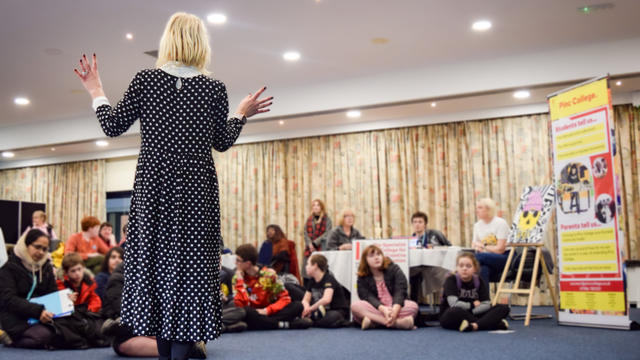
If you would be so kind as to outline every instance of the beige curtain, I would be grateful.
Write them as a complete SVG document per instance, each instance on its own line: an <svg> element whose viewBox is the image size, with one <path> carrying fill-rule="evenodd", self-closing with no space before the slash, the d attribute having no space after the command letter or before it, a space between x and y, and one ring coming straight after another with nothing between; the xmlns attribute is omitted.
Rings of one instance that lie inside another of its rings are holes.
<svg viewBox="0 0 640 360"><path fill-rule="evenodd" d="M419 209L429 214L429 227L441 230L455 244L469 247L475 218L475 204L481 197L492 197L498 204L498 214L510 222L523 188L528 185L549 184L552 180L548 113L527 116L445 124L237 145L225 153L214 153L220 185L223 236L227 246L233 249L244 242L259 244L264 238L265 226L271 223L280 225L291 240L296 241L299 252L303 245L303 229L313 198L324 199L335 225L338 213L346 207L356 212L356 226L366 237L386 237L411 234L410 215ZM638 258L638 232L640 228L640 213L638 167L640 160L636 152L640 138L640 112L630 106L617 106L615 122L621 150L622 180L626 216L624 220L626 242L631 258ZM555 251L553 224L544 243L551 251Z"/></svg>
<svg viewBox="0 0 640 360"><path fill-rule="evenodd" d="M46 203L48 219L61 240L66 240L72 233L80 231L80 221L84 216L92 215L102 219L106 219L105 164L105 160L90 161L6 170L0 171L0 198L7 200L14 200L40 202Z"/></svg>
<svg viewBox="0 0 640 360"><path fill-rule="evenodd" d="M639 176L640 162L640 155L638 151L640 148L640 109L632 107L630 104L625 106L616 106L614 110L617 146L619 150L621 167L620 181L623 205L623 212L622 223L625 234L625 238L628 257L634 259L640 259L640 247L638 244L640 237L640 180Z"/></svg>
<svg viewBox="0 0 640 360"><path fill-rule="evenodd" d="M548 115L534 115L513 118L456 123L239 145L224 153L215 153L220 186L224 238L231 249L245 242L259 243L264 237L264 229L268 223L277 223L300 248L303 244L302 232L312 199L319 198L324 200L334 221L343 208L352 208L356 214L356 226L366 237L385 237L411 234L410 215L419 209L428 213L430 227L442 230L455 245L468 246L471 240L472 225L475 221L475 203L480 197L491 196L498 202L501 215L510 221L523 187L527 185L549 183L551 178L549 155Z"/></svg>

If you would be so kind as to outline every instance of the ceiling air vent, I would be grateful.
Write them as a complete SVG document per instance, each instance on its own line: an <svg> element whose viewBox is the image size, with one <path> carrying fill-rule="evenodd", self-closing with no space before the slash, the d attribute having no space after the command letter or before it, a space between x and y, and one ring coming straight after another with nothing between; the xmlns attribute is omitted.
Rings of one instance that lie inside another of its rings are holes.
<svg viewBox="0 0 640 360"><path fill-rule="evenodd" d="M150 50L152 51L147 51L143 53L147 55L148 55L154 58L157 58L158 56L158 50Z"/></svg>

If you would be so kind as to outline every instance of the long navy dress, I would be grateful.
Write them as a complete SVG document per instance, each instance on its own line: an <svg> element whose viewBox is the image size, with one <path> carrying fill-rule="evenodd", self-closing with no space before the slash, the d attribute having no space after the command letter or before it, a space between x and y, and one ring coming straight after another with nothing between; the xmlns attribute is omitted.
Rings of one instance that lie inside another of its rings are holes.
<svg viewBox="0 0 640 360"><path fill-rule="evenodd" d="M226 89L223 83L203 75L179 78L159 69L149 69L137 73L121 101L113 108L108 105L101 105L95 110L105 135L114 137L124 133L139 118L142 142L136 170L134 189L130 210L125 259L125 284L122 303L122 322L130 327L136 335L155 336L174 341L203 341L216 339L220 335L222 306L219 296L219 269L221 240L218 185L211 149L224 151L231 147L239 135L243 125L240 119L228 118L228 102Z"/></svg>

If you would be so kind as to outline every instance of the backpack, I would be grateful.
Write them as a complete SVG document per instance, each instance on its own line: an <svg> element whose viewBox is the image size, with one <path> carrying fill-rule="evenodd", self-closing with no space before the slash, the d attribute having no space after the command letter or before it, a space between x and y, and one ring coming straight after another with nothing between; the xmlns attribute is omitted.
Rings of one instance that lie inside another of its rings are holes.
<svg viewBox="0 0 640 360"><path fill-rule="evenodd" d="M474 289L479 290L480 284L480 279L478 275L474 274L473 273L473 277ZM462 285L462 281L459 275L457 273L455 274L456 278L456 283L458 290L460 290Z"/></svg>

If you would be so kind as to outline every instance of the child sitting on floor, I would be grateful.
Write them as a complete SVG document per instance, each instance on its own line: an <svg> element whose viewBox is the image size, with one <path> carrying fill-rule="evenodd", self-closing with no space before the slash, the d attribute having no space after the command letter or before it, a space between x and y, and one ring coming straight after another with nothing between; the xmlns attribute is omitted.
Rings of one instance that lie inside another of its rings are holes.
<svg viewBox="0 0 640 360"><path fill-rule="evenodd" d="M88 311L96 313L100 311L102 304L100 297L95 292L97 285L93 279L85 272L85 266L81 255L74 252L65 255L62 262L62 266L64 273L64 280L58 280L57 284L60 291L66 288L72 289L73 293L71 297L75 306L86 305Z"/></svg>
<svg viewBox="0 0 640 360"><path fill-rule="evenodd" d="M302 303L304 307L302 316L312 318L314 327L331 328L335 328L343 326L348 318L349 306L342 287L333 276L328 271L328 265L327 260L322 254L314 254L309 258L305 268L306 272L309 277L307 282L306 291Z"/></svg>
<svg viewBox="0 0 640 360"><path fill-rule="evenodd" d="M351 306L354 321L361 325L362 330L380 326L384 326L388 328L394 328L411 330L415 328L414 321L419 309L417 303L408 299L408 286L406 276L397 264L393 263L390 258L385 257L381 249L374 245L370 245L363 252L358 270L358 278L357 282L359 301L354 302Z"/></svg>
<svg viewBox="0 0 640 360"><path fill-rule="evenodd" d="M507 305L501 305L491 306L488 286L481 277L476 274L479 269L479 265L474 255L469 252L464 252L457 256L456 265L456 273L449 276L444 283L442 302L440 308L441 313L440 318L441 326L446 329L457 330L462 332L482 330L489 330L508 329L508 323L505 319L511 311Z"/></svg>

